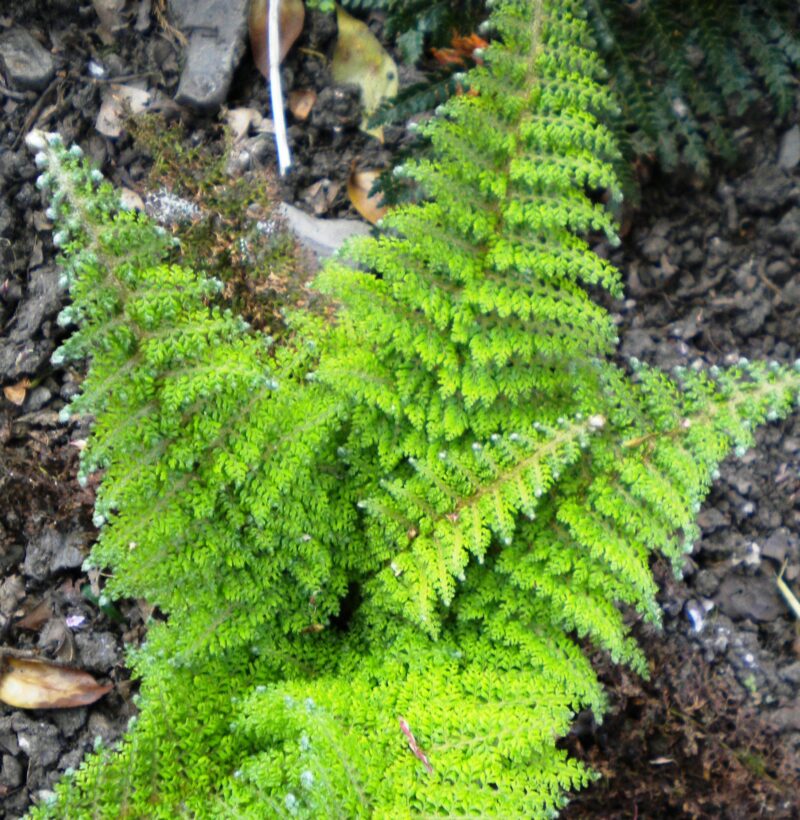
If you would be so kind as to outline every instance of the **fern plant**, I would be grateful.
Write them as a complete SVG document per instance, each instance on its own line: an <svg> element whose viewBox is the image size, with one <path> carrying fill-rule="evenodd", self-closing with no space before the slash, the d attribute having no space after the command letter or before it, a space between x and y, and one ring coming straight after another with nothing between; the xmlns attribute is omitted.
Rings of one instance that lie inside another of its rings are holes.
<svg viewBox="0 0 800 820"><path fill-rule="evenodd" d="M732 114L740 115L766 92L780 118L792 111L800 59L800 39L796 7L781 0L725 0L721 3L703 0L681 3L650 0L634 3L620 3L613 0L585 0L595 35L623 113L615 128L630 156L654 155L665 169L673 170L679 162L706 173L710 155L716 153L729 160L735 155L728 125Z"/></svg>
<svg viewBox="0 0 800 820"><path fill-rule="evenodd" d="M731 162L735 157L731 123L761 99L770 100L779 119L792 111L800 65L800 22L795 5L781 0L699 0L677 3L666 0L584 0L584 6L620 112L607 122L619 144L624 160L616 167L630 199L638 194L631 166L637 158L655 159L668 172L681 165L707 175L711 158L716 156ZM419 15L416 1L370 2L358 1L355 6L386 9L388 34L397 38L398 45L414 42L417 49L403 56L412 62L420 57L423 41L442 42L454 30L467 31L478 22L481 11L468 2L458 15L448 3L425 4L429 12ZM436 74L400 92L397 99L387 104L372 117L375 125L405 121L409 116L430 110L465 85L452 77L442 78ZM383 186L390 202L398 201L389 185ZM479 26L481 31L492 29L490 20Z"/></svg>
<svg viewBox="0 0 800 820"><path fill-rule="evenodd" d="M425 128L433 155L398 170L423 186L427 199L390 212L379 238L357 240L347 251L358 267L335 261L322 274L318 286L340 305L334 323L304 313L293 317L291 338L278 347L212 302L217 282L171 262L171 241L142 216L120 210L113 190L57 139L33 136L64 255L64 275L74 301L61 320L79 325L56 358L91 357L83 392L67 411L95 416L94 436L83 454L82 475L104 469L95 517L102 530L90 562L113 570L105 594L145 597L165 614L129 659L141 682L140 715L118 749L99 749L59 785L54 802L33 812L39 817L267 817L550 816L594 776L557 746L576 712L587 707L602 717L605 696L583 651L587 642L645 674L647 661L629 634L623 611L659 622L649 558L659 552L679 564L696 535L695 515L725 454L751 445L754 425L788 413L800 387L796 368L744 362L725 371L681 372L674 378L636 362L629 373L612 362L617 336L609 315L586 295L587 284L620 293L619 275L581 236L592 230L616 237L613 217L586 192L605 189L618 200L617 146L607 125L616 107L579 0L499 0L491 16L498 36L468 80L478 94L451 99Z"/></svg>

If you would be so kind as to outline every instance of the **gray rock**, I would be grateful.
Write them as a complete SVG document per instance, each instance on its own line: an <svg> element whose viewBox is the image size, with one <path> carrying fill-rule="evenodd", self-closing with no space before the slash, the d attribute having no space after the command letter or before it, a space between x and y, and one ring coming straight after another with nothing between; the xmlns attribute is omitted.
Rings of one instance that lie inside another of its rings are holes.
<svg viewBox="0 0 800 820"><path fill-rule="evenodd" d="M790 731L800 731L800 702L796 704L780 708L774 711L770 717L770 721L779 733Z"/></svg>
<svg viewBox="0 0 800 820"><path fill-rule="evenodd" d="M766 542L762 545L762 554L780 563L782 563L791 549L795 546L796 540L787 528L781 527L770 535Z"/></svg>
<svg viewBox="0 0 800 820"><path fill-rule="evenodd" d="M371 229L369 225L361 221L350 219L322 219L312 216L297 208L286 203L281 203L279 210L287 224L296 235L302 244L311 251L320 259L330 256L339 249L346 240L353 236L369 234Z"/></svg>
<svg viewBox="0 0 800 820"><path fill-rule="evenodd" d="M58 729L51 724L43 721L35 721L22 714L15 714L12 718L12 725L16 731L20 749L38 766L45 768L55 763L61 753L61 747Z"/></svg>
<svg viewBox="0 0 800 820"><path fill-rule="evenodd" d="M739 200L745 211L756 214L770 214L781 210L790 200L794 191L794 185L791 178L780 168L776 166L758 167L743 179L737 190Z"/></svg>
<svg viewBox="0 0 800 820"><path fill-rule="evenodd" d="M10 574L11 570L22 561L24 553L23 545L13 542L0 545L0 577L7 578ZM0 534L4 534L1 527Z"/></svg>
<svg viewBox="0 0 800 820"><path fill-rule="evenodd" d="M25 586L21 577L15 574L4 579L0 585L0 614L10 616L15 610L18 604L25 597Z"/></svg>
<svg viewBox="0 0 800 820"><path fill-rule="evenodd" d="M0 61L11 84L21 90L43 90L55 75L55 65L51 55L26 29L12 28L0 37Z"/></svg>
<svg viewBox="0 0 800 820"><path fill-rule="evenodd" d="M800 164L800 126L795 125L783 135L779 149L778 162L779 167L787 171L790 171Z"/></svg>
<svg viewBox="0 0 800 820"><path fill-rule="evenodd" d="M755 295L747 295L742 303L747 304L747 299L753 299L749 302L748 309L740 312L735 318L732 326L734 331L738 336L746 338L758 332L773 309L769 298L759 298ZM749 494L750 489L748 489L743 495Z"/></svg>
<svg viewBox="0 0 800 820"><path fill-rule="evenodd" d="M785 608L779 596L774 580L764 577L727 576L723 581L715 597L716 603L721 611L733 619L748 619L755 622L769 622L775 620L785 612Z"/></svg>
<svg viewBox="0 0 800 820"><path fill-rule="evenodd" d="M184 65L175 99L179 103L206 111L214 111L226 100L234 72L246 49L247 17L248 0L170 0L169 5L170 14L176 26L187 35L189 39Z"/></svg>
<svg viewBox="0 0 800 820"><path fill-rule="evenodd" d="M661 236L655 235L650 235L642 244L642 255L649 261L654 263L658 262L669 247L669 243L667 239Z"/></svg>
<svg viewBox="0 0 800 820"><path fill-rule="evenodd" d="M20 753L16 732L12 725L12 715L0 717L0 751L6 752L14 757Z"/></svg>
<svg viewBox="0 0 800 820"><path fill-rule="evenodd" d="M23 781L23 769L21 763L13 756L7 754L2 756L2 768L0 771L0 787L8 787L13 789L21 785Z"/></svg>
<svg viewBox="0 0 800 820"><path fill-rule="evenodd" d="M34 373L50 355L54 347L53 340L38 338L40 328L44 319L56 313L60 307L61 299L58 283L58 272L53 266L32 271L27 295L17 309L12 320L4 330L6 335L0 349L0 382L9 382L18 380L21 376Z"/></svg>
<svg viewBox="0 0 800 820"><path fill-rule="evenodd" d="M50 575L66 570L79 567L82 563L84 555L77 545L81 543L80 535L76 533L63 534L52 528L48 528L28 544L23 569L24 574L38 581L42 581Z"/></svg>
<svg viewBox="0 0 800 820"><path fill-rule="evenodd" d="M796 686L800 686L800 659L780 669L779 674L782 679Z"/></svg>
<svg viewBox="0 0 800 820"><path fill-rule="evenodd" d="M54 555L50 568L52 573L56 574L60 572L78 568L82 565L85 557L84 552L74 543L66 543L62 549Z"/></svg>
<svg viewBox="0 0 800 820"><path fill-rule="evenodd" d="M53 721L65 738L71 737L80 729L85 725L88 718L88 710L86 707L52 710L52 717Z"/></svg>
<svg viewBox="0 0 800 820"><path fill-rule="evenodd" d="M121 652L117 645L115 635L109 632L101 632L97 633L78 633L75 637L75 642L80 652L82 667L92 671L105 672L115 665L121 658Z"/></svg>
<svg viewBox="0 0 800 820"><path fill-rule="evenodd" d="M27 412L33 412L39 410L47 404L52 397L51 391L42 385L38 385L27 394L25 401L24 410Z"/></svg>
<svg viewBox="0 0 800 820"><path fill-rule="evenodd" d="M720 529L730 525L730 518L719 510L713 507L704 509L698 514L697 520L698 524L706 535Z"/></svg>
<svg viewBox="0 0 800 820"><path fill-rule="evenodd" d="M694 587L699 594L704 597L708 597L712 596L719 586L719 580L717 576L712 570L706 569L702 569L697 574L693 582Z"/></svg>
<svg viewBox="0 0 800 820"><path fill-rule="evenodd" d="M119 733L113 723L105 716L98 712L93 712L90 717L88 723L88 732L93 741L99 737L104 744L110 744L115 740Z"/></svg>
<svg viewBox="0 0 800 820"><path fill-rule="evenodd" d="M800 249L800 208L794 207L785 213L778 224L771 229L768 234L771 239L777 242L786 245L795 255Z"/></svg>
<svg viewBox="0 0 800 820"><path fill-rule="evenodd" d="M65 753L59 760L57 766L58 770L62 772L68 768L77 769L84 757L84 753L82 748L75 748Z"/></svg>
<svg viewBox="0 0 800 820"><path fill-rule="evenodd" d="M768 264L766 271L767 276L773 281L779 284L784 284L791 276L793 272L792 268L786 260L782 259L778 259Z"/></svg>

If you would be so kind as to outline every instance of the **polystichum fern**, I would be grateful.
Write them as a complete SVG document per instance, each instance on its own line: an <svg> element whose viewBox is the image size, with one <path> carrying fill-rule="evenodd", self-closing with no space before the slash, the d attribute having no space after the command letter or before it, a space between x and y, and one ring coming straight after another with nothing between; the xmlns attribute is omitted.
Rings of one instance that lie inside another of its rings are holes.
<svg viewBox="0 0 800 820"><path fill-rule="evenodd" d="M618 199L615 142L605 124L615 106L578 0L501 0L491 14L497 37L468 81L478 94L451 99L426 129L433 155L402 169L426 191L426 201L392 210L378 239L358 240L347 251L360 267L331 263L318 285L340 303L335 323L297 315L292 339L276 351L234 317L207 304L215 283L171 263L168 239L141 216L119 211L113 191L57 140L34 136L51 199L73 304L63 319L81 325L57 356L91 356L90 374L71 411L96 415L95 435L84 453L83 471L106 470L96 506L102 532L91 561L114 570L106 594L144 596L168 615L130 660L142 683L139 720L117 751L100 750L59 787L55 804L39 809L39 816L260 817L550 816L593 775L556 746L580 708L603 715L604 695L581 647L585 640L644 673L647 665L622 616L622 605L657 623L659 615L648 559L659 552L679 564L697 532L693 520L720 461L731 448L751 445L753 425L787 414L800 386L795 369L743 362L725 372L684 372L674 379L636 362L631 375L610 361L617 342L614 323L583 289L588 284L620 293L619 274L580 237L590 230L616 237L613 219L587 192L604 189Z"/></svg>

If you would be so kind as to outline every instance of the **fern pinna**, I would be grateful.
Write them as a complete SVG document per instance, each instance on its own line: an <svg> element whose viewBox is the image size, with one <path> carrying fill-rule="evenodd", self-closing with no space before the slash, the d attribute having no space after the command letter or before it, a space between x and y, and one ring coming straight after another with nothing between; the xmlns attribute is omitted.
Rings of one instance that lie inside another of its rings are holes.
<svg viewBox="0 0 800 820"><path fill-rule="evenodd" d="M292 339L278 349L213 303L214 282L176 264L169 239L142 216L119 210L115 193L55 137L31 136L51 199L73 303L62 318L79 326L57 357L91 357L90 372L70 412L95 415L95 433L84 453L82 473L105 470L96 508L102 531L90 562L113 570L105 594L144 596L166 614L129 660L142 680L139 717L118 750L99 749L66 778L39 816L162 817L550 816L593 775L556 746L579 709L603 713L604 695L583 650L590 643L644 673L647 666L622 617L623 608L656 623L659 616L648 560L658 552L679 563L696 533L693 520L718 464L731 448L749 446L754 424L787 414L800 386L800 374L782 365L740 364L724 372L685 372L673 378L634 362L630 374L610 361L617 342L613 321L583 290L587 284L620 293L619 274L580 237L590 231L614 237L614 222L595 193L618 199L615 144L605 124L614 106L577 0L500 0L493 10L494 41L468 80L478 94L451 99L425 128L433 156L398 170L419 182L428 198L387 215L380 239L361 239L347 250L357 267L334 262L318 283L340 306L334 323L296 315Z"/></svg>

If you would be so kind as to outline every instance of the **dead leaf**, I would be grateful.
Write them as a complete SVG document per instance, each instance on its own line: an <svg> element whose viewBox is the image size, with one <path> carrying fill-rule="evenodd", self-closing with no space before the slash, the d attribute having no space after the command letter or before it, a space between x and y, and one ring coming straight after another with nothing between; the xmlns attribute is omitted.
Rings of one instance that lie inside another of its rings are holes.
<svg viewBox="0 0 800 820"><path fill-rule="evenodd" d="M100 576L100 569L96 568L89 569L87 575L89 582L91 593L98 599L101 593L99 582Z"/></svg>
<svg viewBox="0 0 800 820"><path fill-rule="evenodd" d="M10 706L25 709L56 708L67 708L91 704L111 690L112 684L100 684L89 674L80 670L37 659L20 658L0 653L0 700Z"/></svg>
<svg viewBox="0 0 800 820"><path fill-rule="evenodd" d="M291 91L288 97L288 103L289 109L295 118L299 120L305 120L309 115L317 99L317 93L312 89L299 89Z"/></svg>
<svg viewBox="0 0 800 820"><path fill-rule="evenodd" d="M20 620L15 624L19 628L37 632L53 614L51 605L49 601L45 599L40 602Z"/></svg>
<svg viewBox="0 0 800 820"><path fill-rule="evenodd" d="M132 114L137 114L147 109L151 102L152 96L148 90L126 85L111 84L104 93L100 109L95 124L97 131L107 137L115 138L121 135L126 117Z"/></svg>
<svg viewBox="0 0 800 820"><path fill-rule="evenodd" d="M398 70L396 64L384 49L365 23L356 19L337 6L338 36L331 67L334 82L344 84L351 83L360 86L364 116L360 128L383 142L383 127L368 129L367 124L370 117L378 108L383 100L396 96L398 89Z"/></svg>
<svg viewBox="0 0 800 820"><path fill-rule="evenodd" d="M488 42L474 33L467 36L454 35L450 42L452 47L438 48L431 48L431 54L441 65L465 65L468 58L478 64L482 64L482 60L474 54L475 50L488 48Z"/></svg>
<svg viewBox="0 0 800 820"><path fill-rule="evenodd" d="M456 49L472 57L478 62L481 62L474 57L473 52L477 49L484 49L488 47L489 43L475 33L471 33L470 35L462 36L455 33L451 41L451 45Z"/></svg>
<svg viewBox="0 0 800 820"><path fill-rule="evenodd" d="M267 0L252 0L250 7L248 21L250 41L255 64L264 77L268 79L269 75L269 51L267 37L267 17L268 5ZM282 62L302 31L304 22L305 10L303 0L280 0L279 13L280 62Z"/></svg>
<svg viewBox="0 0 800 820"><path fill-rule="evenodd" d="M123 187L120 192L120 201L123 207L128 210L136 210L143 213L145 209L144 203L140 195L135 191L127 187Z"/></svg>
<svg viewBox="0 0 800 820"><path fill-rule="evenodd" d="M51 618L44 626L39 635L38 646L46 650L49 656L57 660L59 664L64 665L71 663L76 658L76 648L73 635L67 627L63 618Z"/></svg>
<svg viewBox="0 0 800 820"><path fill-rule="evenodd" d="M317 181L301 191L300 195L303 202L307 203L316 215L323 215L329 211L341 188L340 182L325 178Z"/></svg>
<svg viewBox="0 0 800 820"><path fill-rule="evenodd" d="M374 184L381 172L376 170L360 171L352 170L347 182L347 191L349 199L358 212L368 221L373 224L377 223L387 211L387 207L381 204L383 199L383 194L369 195Z"/></svg>
<svg viewBox="0 0 800 820"><path fill-rule="evenodd" d="M3 387L3 392L7 400L16 406L20 406L24 403L27 391L31 384L29 378L24 378L13 385Z"/></svg>
<svg viewBox="0 0 800 820"><path fill-rule="evenodd" d="M235 144L239 142L249 135L251 128L256 131L263 131L262 125L265 119L257 109L246 107L238 107L229 109L224 112L224 117L230 129L231 135Z"/></svg>

